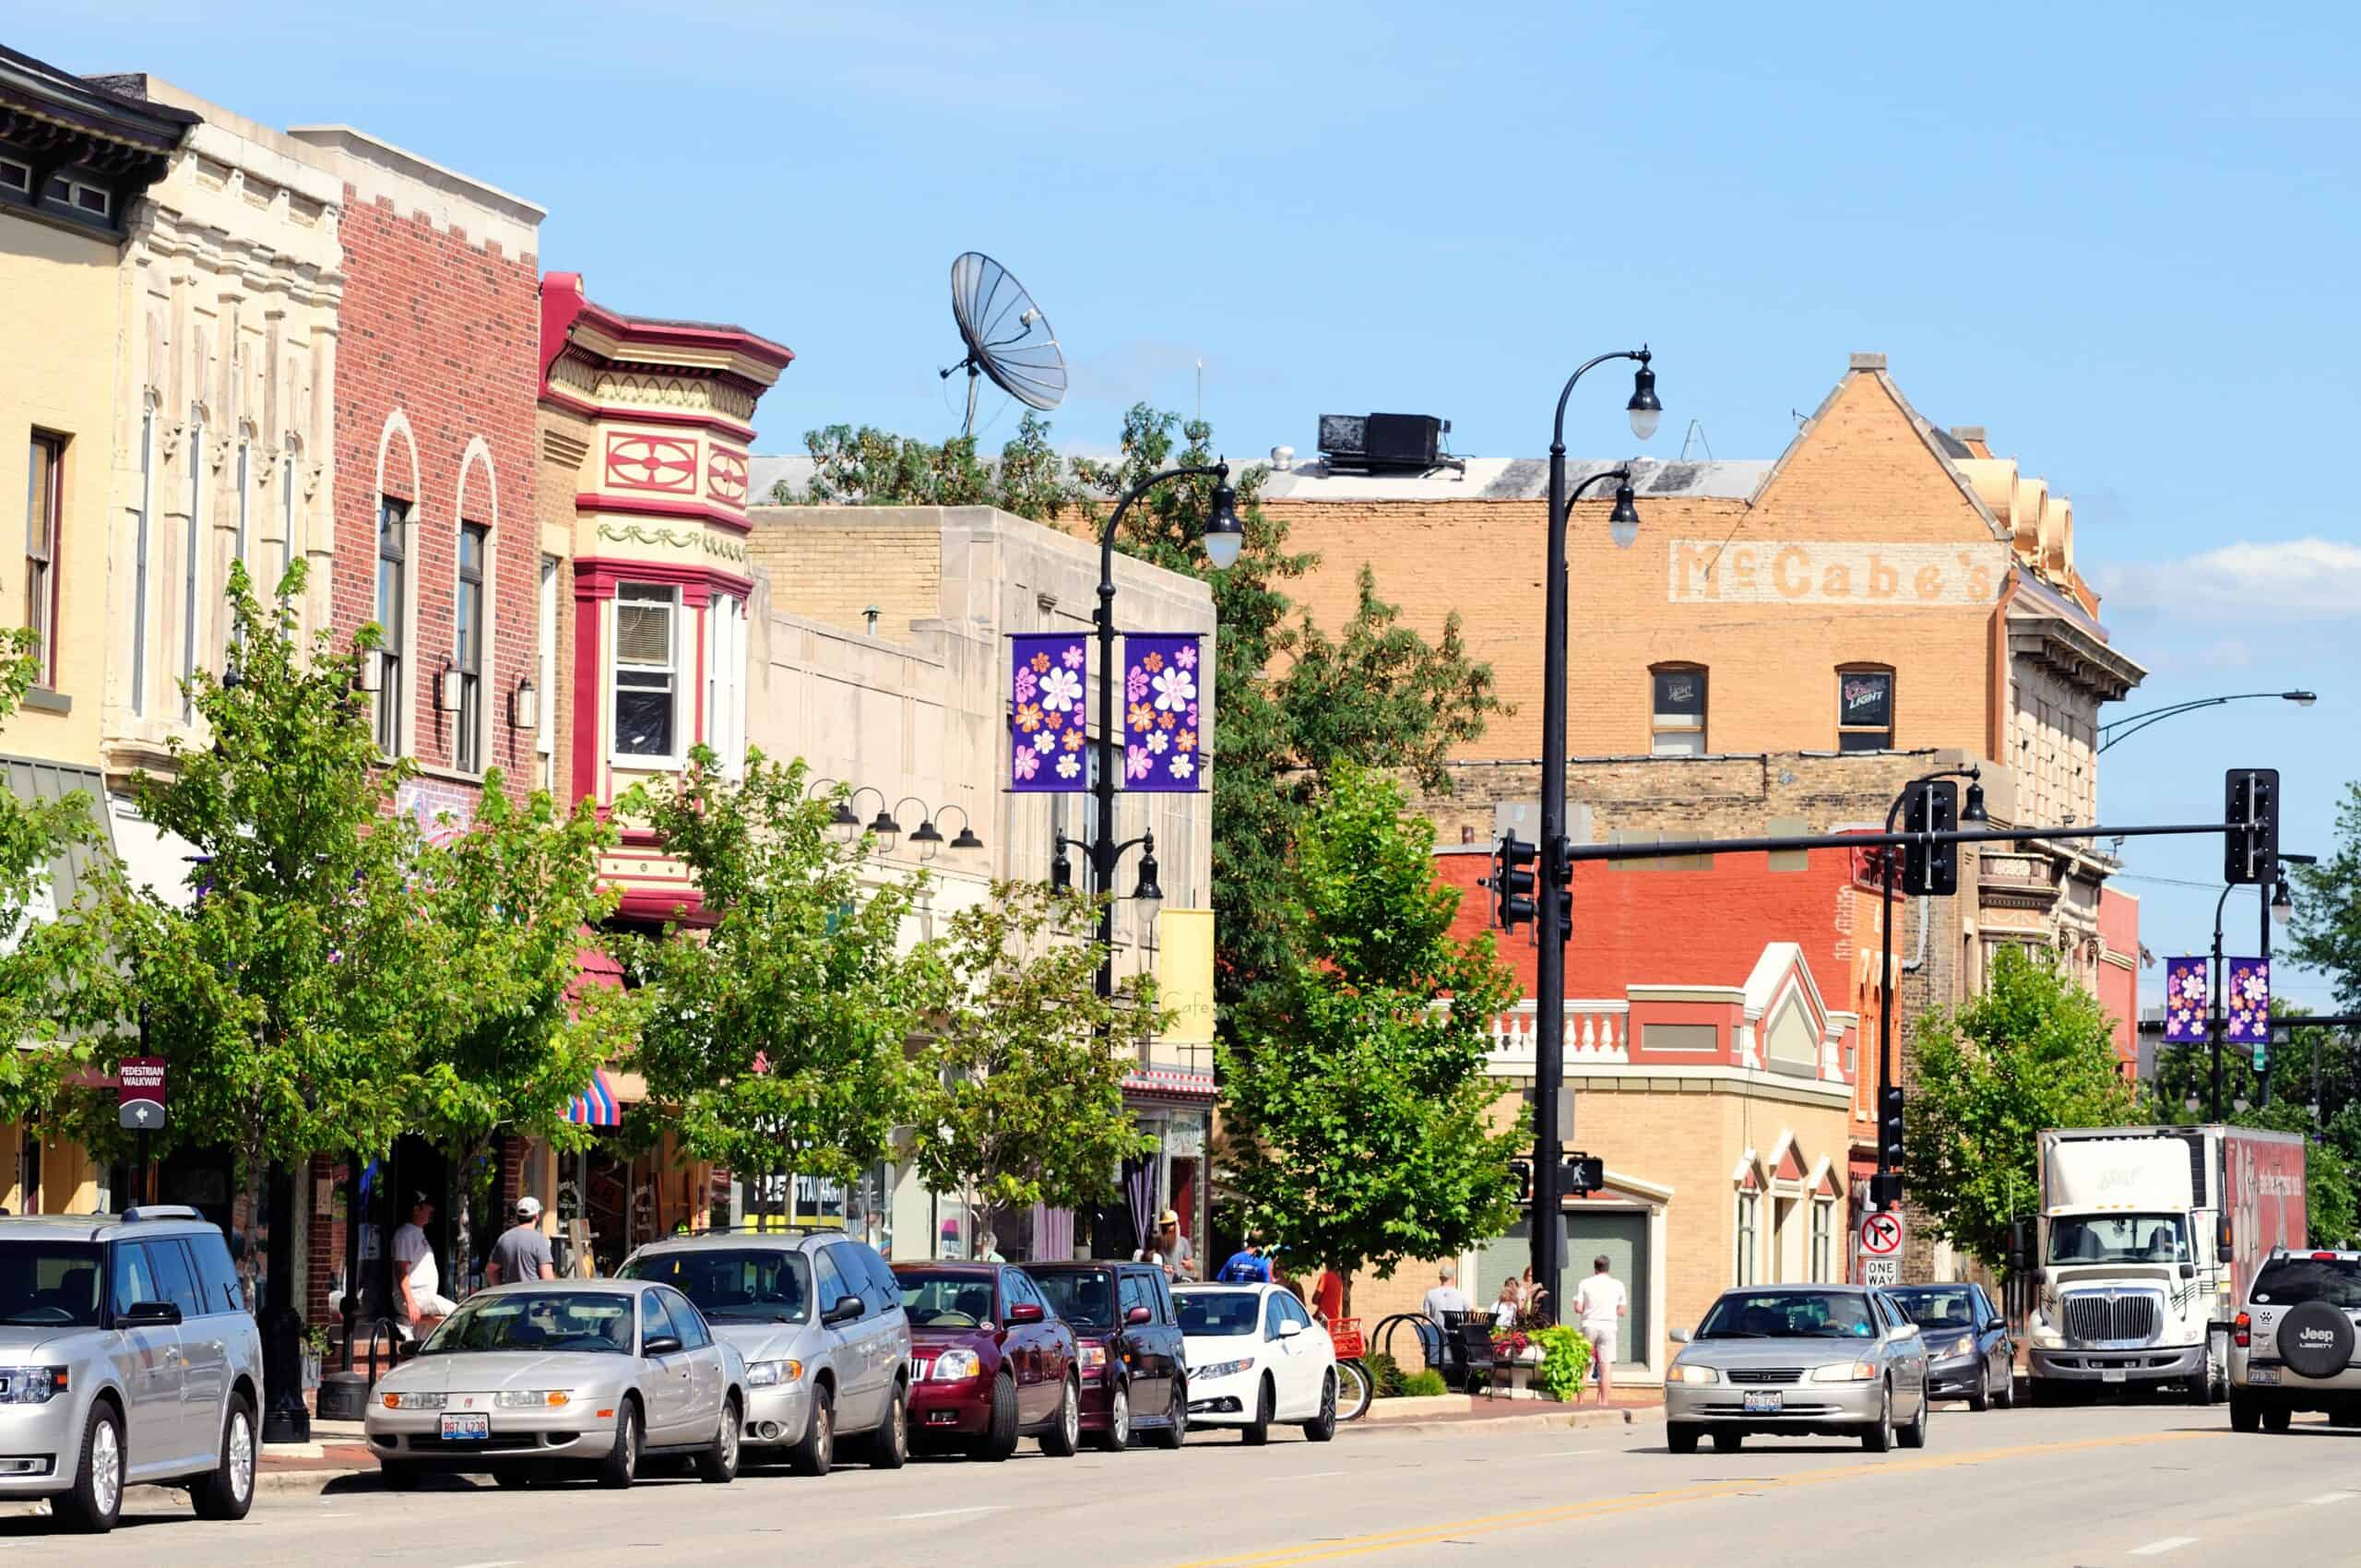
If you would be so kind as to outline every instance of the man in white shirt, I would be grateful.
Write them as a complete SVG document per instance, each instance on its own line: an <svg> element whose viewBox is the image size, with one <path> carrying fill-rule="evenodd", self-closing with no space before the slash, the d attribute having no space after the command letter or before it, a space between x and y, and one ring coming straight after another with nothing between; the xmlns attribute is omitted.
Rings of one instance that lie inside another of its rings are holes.
<svg viewBox="0 0 2361 1568"><path fill-rule="evenodd" d="M1445 1313L1466 1313L1473 1310L1472 1302L1455 1283L1455 1263L1445 1259L1438 1266L1438 1284L1426 1292L1422 1303L1423 1312L1436 1328L1447 1336L1452 1331Z"/></svg>
<svg viewBox="0 0 2361 1568"><path fill-rule="evenodd" d="M1582 1332L1589 1342L1598 1378L1598 1398L1602 1407L1611 1399L1611 1362L1619 1336L1619 1321L1629 1312L1625 1287L1608 1274L1609 1260L1605 1254L1595 1258L1594 1274L1575 1289L1574 1301Z"/></svg>
<svg viewBox="0 0 2361 1568"><path fill-rule="evenodd" d="M400 1318L413 1337L421 1339L457 1309L457 1303L440 1293L439 1268L423 1228L433 1221L436 1206L427 1194L414 1193L409 1221L396 1231L392 1243L396 1304Z"/></svg>

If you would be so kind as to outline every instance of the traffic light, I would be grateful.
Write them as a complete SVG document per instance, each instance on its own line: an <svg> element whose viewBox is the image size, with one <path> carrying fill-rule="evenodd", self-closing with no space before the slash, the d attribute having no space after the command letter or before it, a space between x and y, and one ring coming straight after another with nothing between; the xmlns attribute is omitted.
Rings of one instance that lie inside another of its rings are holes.
<svg viewBox="0 0 2361 1568"><path fill-rule="evenodd" d="M1899 1170L1903 1163L1904 1092L1899 1086L1880 1087L1879 1098L1879 1168L1886 1171Z"/></svg>
<svg viewBox="0 0 2361 1568"><path fill-rule="evenodd" d="M1874 1173L1870 1178L1869 1194L1871 1204L1880 1211L1889 1211L1898 1206L1902 1197L1902 1177L1898 1171Z"/></svg>
<svg viewBox="0 0 2361 1568"><path fill-rule="evenodd" d="M1535 921L1537 912L1534 897L1536 875L1532 869L1537 852L1535 844L1516 837L1513 831L1498 841L1493 858L1493 873L1482 883L1494 894L1494 923L1503 930L1513 932L1519 924Z"/></svg>
<svg viewBox="0 0 2361 1568"><path fill-rule="evenodd" d="M1905 847L1903 872L1903 892L1912 896L1951 897L1956 893L1958 878L1958 848L1955 842L1913 842ZM1952 779L1912 782L1904 793L1904 831L1913 834L1948 833L1958 830L1958 785Z"/></svg>
<svg viewBox="0 0 2361 1568"><path fill-rule="evenodd" d="M1544 869L1553 885L1551 896L1558 901L1559 936L1561 945L1570 941L1572 921L1571 858L1572 839L1561 836L1554 840L1548 863Z"/></svg>
<svg viewBox="0 0 2361 1568"><path fill-rule="evenodd" d="M1520 1158L1509 1161L1509 1168L1517 1184L1515 1202L1521 1205L1532 1202L1534 1188L1534 1168L1531 1160Z"/></svg>
<svg viewBox="0 0 2361 1568"><path fill-rule="evenodd" d="M1560 1164L1560 1190L1568 1194L1582 1195L1601 1190L1605 1187L1603 1158L1576 1153L1562 1155Z"/></svg>
<svg viewBox="0 0 2361 1568"><path fill-rule="evenodd" d="M2277 769L2229 769L2225 775L2225 881L2233 885L2267 884L2274 878L2278 855L2277 801L2279 779Z"/></svg>

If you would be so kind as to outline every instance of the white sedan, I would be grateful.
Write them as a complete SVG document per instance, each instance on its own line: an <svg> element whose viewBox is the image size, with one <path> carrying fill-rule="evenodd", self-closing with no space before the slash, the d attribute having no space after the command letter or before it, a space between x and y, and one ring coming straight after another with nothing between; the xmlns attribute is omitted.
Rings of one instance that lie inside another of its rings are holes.
<svg viewBox="0 0 2361 1568"><path fill-rule="evenodd" d="M1308 1441L1329 1442L1336 1430L1337 1380L1333 1342L1291 1292L1279 1286L1204 1284L1177 1287L1173 1292L1183 1335L1189 1393L1188 1417L1192 1424L1235 1426L1250 1446L1266 1443L1273 1424L1299 1424Z"/></svg>

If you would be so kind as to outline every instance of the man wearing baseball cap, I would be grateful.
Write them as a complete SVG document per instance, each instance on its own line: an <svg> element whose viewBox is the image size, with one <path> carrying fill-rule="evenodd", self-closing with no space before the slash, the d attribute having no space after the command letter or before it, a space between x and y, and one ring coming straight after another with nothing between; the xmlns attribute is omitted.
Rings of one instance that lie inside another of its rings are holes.
<svg viewBox="0 0 2361 1568"><path fill-rule="evenodd" d="M514 1212L514 1223L497 1239L486 1267L486 1285L555 1278L551 1245L539 1225L542 1206L537 1199L528 1195L519 1198Z"/></svg>

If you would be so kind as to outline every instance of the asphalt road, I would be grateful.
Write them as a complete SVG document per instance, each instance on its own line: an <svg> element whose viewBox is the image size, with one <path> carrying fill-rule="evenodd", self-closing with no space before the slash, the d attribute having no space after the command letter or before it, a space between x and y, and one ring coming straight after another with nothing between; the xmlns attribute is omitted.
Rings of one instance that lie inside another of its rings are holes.
<svg viewBox="0 0 2361 1568"><path fill-rule="evenodd" d="M725 1489L663 1478L620 1495L580 1485L552 1491L498 1491L487 1482L394 1496L360 1479L322 1498L264 1495L242 1525L205 1525L180 1509L140 1508L104 1543L49 1534L46 1520L0 1519L0 1557L11 1566L168 1560L180 1568L287 1562L495 1568L547 1562L650 1565L792 1561L1023 1568L1077 1562L1264 1568L1347 1561L1402 1565L1500 1561L1684 1565L1829 1560L1841 1551L1922 1567L2256 1561L2279 1568L2354 1562L2361 1518L2361 1432L2333 1431L2306 1417L2285 1436L2230 1434L2224 1411L2151 1407L1970 1413L1939 1409L1928 1451L1869 1455L1854 1445L1811 1440L1751 1441L1739 1455L1669 1455L1655 1420L1612 1431L1347 1432L1323 1447L1287 1434L1250 1451L1227 1433L1197 1435L1180 1455L1144 1450L1057 1461L1026 1449L1004 1466L920 1460L896 1475L848 1466L821 1482L759 1471Z"/></svg>

